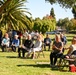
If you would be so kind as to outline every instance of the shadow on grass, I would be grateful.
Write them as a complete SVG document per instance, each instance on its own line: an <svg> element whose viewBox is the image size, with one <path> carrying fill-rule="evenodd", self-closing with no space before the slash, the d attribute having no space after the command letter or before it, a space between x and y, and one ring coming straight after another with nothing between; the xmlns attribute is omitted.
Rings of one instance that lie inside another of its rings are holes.
<svg viewBox="0 0 76 75"><path fill-rule="evenodd" d="M6 58L19 58L16 56L6 56Z"/></svg>
<svg viewBox="0 0 76 75"><path fill-rule="evenodd" d="M67 41L72 41L72 39L67 39Z"/></svg>
<svg viewBox="0 0 76 75"><path fill-rule="evenodd" d="M64 72L68 72L69 70L67 66L66 67L65 65L66 69L64 69L64 66L54 66L56 67L52 67L51 70L55 71L59 70L57 71Z"/></svg>
<svg viewBox="0 0 76 75"><path fill-rule="evenodd" d="M19 67L25 66L34 67L46 68L50 68L50 65L48 64L34 64L36 65L32 64L26 65L27 64L23 65L16 65Z"/></svg>
<svg viewBox="0 0 76 75"><path fill-rule="evenodd" d="M50 65L48 64L23 64L19 65L16 66L20 67L25 66L31 67L35 67L44 68L49 68L53 71L57 71L64 72L68 72L68 70L65 70L60 68L56 66L57 67L50 67Z"/></svg>
<svg viewBox="0 0 76 75"><path fill-rule="evenodd" d="M23 59L27 59L25 57L21 57L15 56L6 56L6 58L16 58ZM31 57L27 58L30 59L31 59Z"/></svg>
<svg viewBox="0 0 76 75"><path fill-rule="evenodd" d="M56 71L58 71L60 69L56 67L52 68L51 69L51 70Z"/></svg>

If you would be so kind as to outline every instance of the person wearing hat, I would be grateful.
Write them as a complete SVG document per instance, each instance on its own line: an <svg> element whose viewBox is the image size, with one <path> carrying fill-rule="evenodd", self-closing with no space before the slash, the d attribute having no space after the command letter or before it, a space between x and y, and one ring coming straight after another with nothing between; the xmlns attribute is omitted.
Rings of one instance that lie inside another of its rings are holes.
<svg viewBox="0 0 76 75"><path fill-rule="evenodd" d="M15 53L16 52L16 48L19 46L19 42L20 42L18 38L18 35L15 35L13 40L12 41L12 49Z"/></svg>

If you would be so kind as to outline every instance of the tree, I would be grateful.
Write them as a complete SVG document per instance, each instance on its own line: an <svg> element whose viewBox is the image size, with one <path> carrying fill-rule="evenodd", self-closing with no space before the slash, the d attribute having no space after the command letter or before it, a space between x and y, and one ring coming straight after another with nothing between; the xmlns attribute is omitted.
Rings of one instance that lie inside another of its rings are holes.
<svg viewBox="0 0 76 75"><path fill-rule="evenodd" d="M59 19L57 22L57 26L62 27L60 28L64 27L62 25L62 19Z"/></svg>
<svg viewBox="0 0 76 75"><path fill-rule="evenodd" d="M0 0L0 6L1 4L0 11L0 15L2 13L7 6L12 0ZM22 1L27 1L25 0L19 0ZM17 0L15 0L15 1L16 1Z"/></svg>
<svg viewBox="0 0 76 75"><path fill-rule="evenodd" d="M71 19L72 24L73 22L72 30L76 30L76 19Z"/></svg>
<svg viewBox="0 0 76 75"><path fill-rule="evenodd" d="M0 3L1 7L0 8L0 14L3 12L6 7L10 2L12 0L6 0L8 1L4 0L1 0ZM4 2L5 2L5 3L4 4Z"/></svg>
<svg viewBox="0 0 76 75"><path fill-rule="evenodd" d="M55 9L51 8L50 15L51 16L54 18L55 18L54 10Z"/></svg>
<svg viewBox="0 0 76 75"><path fill-rule="evenodd" d="M74 14L74 18L76 19L76 5L74 5L72 9L72 13Z"/></svg>
<svg viewBox="0 0 76 75"><path fill-rule="evenodd" d="M66 19L63 19L63 25L67 31L68 31L72 30L73 26L73 24L68 18L64 18Z"/></svg>
<svg viewBox="0 0 76 75"><path fill-rule="evenodd" d="M13 29L16 29L19 30L19 29L22 29L23 30L24 28L27 28L30 29L30 26L29 26L31 24L31 21L30 18L25 13L29 13L30 14L28 11L26 11L27 10L27 8L24 8L25 6L24 4L26 2L26 0L11 0L9 4L5 4L7 2L8 3L9 0L2 0L2 2L3 4L1 4L0 10L2 8L2 10L1 10L2 12L0 13L0 26L5 27L8 29L9 26L11 26ZM4 7L3 7L4 6ZM3 7L3 8L2 7ZM3 11L2 11L3 10Z"/></svg>
<svg viewBox="0 0 76 75"><path fill-rule="evenodd" d="M47 31L51 31L55 30L56 26L56 20L52 18L53 19L48 19L47 17L42 19L42 25L43 23L41 31L44 33Z"/></svg>
<svg viewBox="0 0 76 75"><path fill-rule="evenodd" d="M36 31L37 30L40 32L42 28L42 21L34 21L34 28L32 28Z"/></svg>
<svg viewBox="0 0 76 75"><path fill-rule="evenodd" d="M62 28L68 30L66 31L73 30L74 26L73 22L68 19L69 18L65 18L63 19L59 19L58 23L57 21L57 26L61 27Z"/></svg>
<svg viewBox="0 0 76 75"><path fill-rule="evenodd" d="M74 4L75 6L76 0L44 0L50 2L51 4L58 3L59 3L59 5L66 8L71 8Z"/></svg>
<svg viewBox="0 0 76 75"><path fill-rule="evenodd" d="M47 31L51 31L55 30L56 26L56 20L53 18L51 18L51 19L47 17L43 17L43 19L37 18L35 18L34 23L33 31L34 30L38 30L38 31L43 33L43 34Z"/></svg>

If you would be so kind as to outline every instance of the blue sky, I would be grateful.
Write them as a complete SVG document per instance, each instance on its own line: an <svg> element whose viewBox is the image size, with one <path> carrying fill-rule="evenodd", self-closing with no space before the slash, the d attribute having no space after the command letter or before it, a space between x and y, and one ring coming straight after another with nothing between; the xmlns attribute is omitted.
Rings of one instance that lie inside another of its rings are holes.
<svg viewBox="0 0 76 75"><path fill-rule="evenodd" d="M49 3L45 2L45 0L27 0L28 2L27 4L26 2L26 7L27 7L29 12L31 12L33 18L40 17L42 20L43 16L47 16L45 15L50 14L50 11L53 6L54 10L55 16L57 20L61 18L63 19L67 17L70 19L73 18L73 13L72 15L71 9L66 9L61 7L57 4L52 5Z"/></svg>

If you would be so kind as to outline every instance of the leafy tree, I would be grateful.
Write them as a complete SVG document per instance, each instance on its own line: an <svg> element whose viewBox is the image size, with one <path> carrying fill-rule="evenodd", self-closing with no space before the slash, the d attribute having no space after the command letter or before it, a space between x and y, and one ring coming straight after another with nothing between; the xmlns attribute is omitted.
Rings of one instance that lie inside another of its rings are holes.
<svg viewBox="0 0 76 75"><path fill-rule="evenodd" d="M1 0L0 3L0 14L2 14L7 5L12 1L10 0Z"/></svg>
<svg viewBox="0 0 76 75"><path fill-rule="evenodd" d="M76 19L71 19L72 24L73 22L72 30L76 30Z"/></svg>
<svg viewBox="0 0 76 75"><path fill-rule="evenodd" d="M33 30L37 31L35 30L38 30L40 33L42 26L42 20L38 17L39 18L35 18L34 23Z"/></svg>
<svg viewBox="0 0 76 75"><path fill-rule="evenodd" d="M76 19L76 5L74 5L72 9L72 13L74 14L74 18Z"/></svg>
<svg viewBox="0 0 76 75"><path fill-rule="evenodd" d="M42 20L43 25L42 28L42 32L45 33L47 31L51 31L55 30L56 26L56 22L55 19L51 19L45 18Z"/></svg>
<svg viewBox="0 0 76 75"><path fill-rule="evenodd" d="M65 18L63 19L59 19L58 23L57 21L57 26L61 26L59 27L66 29L68 31L73 29L73 22L68 19L69 18Z"/></svg>
<svg viewBox="0 0 76 75"><path fill-rule="evenodd" d="M40 33L42 26L42 21L34 21L34 28L32 28L36 31L37 29Z"/></svg>
<svg viewBox="0 0 76 75"><path fill-rule="evenodd" d="M30 29L30 26L29 25L31 24L31 21L30 18L28 16L27 17L25 13L29 13L30 14L28 11L26 11L27 10L27 8L24 8L25 6L24 4L26 2L26 0L3 0L1 1L1 7L0 8L1 13L0 13L0 26L5 27L8 29L8 27L12 27L13 29L16 29L19 30L19 29L22 29L23 30L24 28L27 28ZM24 13L24 12L26 12Z"/></svg>
<svg viewBox="0 0 76 75"><path fill-rule="evenodd" d="M66 8L71 8L74 4L75 6L76 0L44 0L50 2L51 4L58 3L59 3L59 5Z"/></svg>
<svg viewBox="0 0 76 75"><path fill-rule="evenodd" d="M38 17L34 19L36 20L34 21L40 21L42 20Z"/></svg>
<svg viewBox="0 0 76 75"><path fill-rule="evenodd" d="M51 24L49 20L45 19L43 19L42 22L43 24L42 29L42 33L45 33L46 31L50 31L50 24Z"/></svg>
<svg viewBox="0 0 76 75"><path fill-rule="evenodd" d="M57 26L60 26L62 28L63 27L62 23L62 19L59 19L57 22Z"/></svg>
<svg viewBox="0 0 76 75"><path fill-rule="evenodd" d="M33 31L34 30L38 30L40 33L40 30L43 34L47 31L50 31L55 30L56 24L56 20L54 18L50 19L46 18L48 17L43 17L42 21L40 18L35 18L34 23Z"/></svg>
<svg viewBox="0 0 76 75"><path fill-rule="evenodd" d="M55 18L54 10L55 9L51 8L50 15L51 16L54 18Z"/></svg>
<svg viewBox="0 0 76 75"><path fill-rule="evenodd" d="M73 23L67 18L63 19L63 25L66 29L67 31L72 30Z"/></svg>

